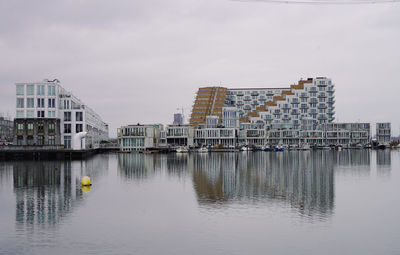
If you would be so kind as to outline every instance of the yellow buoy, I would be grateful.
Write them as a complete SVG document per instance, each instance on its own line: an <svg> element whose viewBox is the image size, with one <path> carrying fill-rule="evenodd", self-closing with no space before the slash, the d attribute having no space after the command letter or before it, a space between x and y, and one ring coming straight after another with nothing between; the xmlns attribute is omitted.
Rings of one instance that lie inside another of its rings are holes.
<svg viewBox="0 0 400 255"><path fill-rule="evenodd" d="M81 181L81 185L84 186L90 186L91 184L90 178L88 176L84 176Z"/></svg>
<svg viewBox="0 0 400 255"><path fill-rule="evenodd" d="M81 188L84 193L88 193L90 191L91 187L89 186L82 186Z"/></svg>

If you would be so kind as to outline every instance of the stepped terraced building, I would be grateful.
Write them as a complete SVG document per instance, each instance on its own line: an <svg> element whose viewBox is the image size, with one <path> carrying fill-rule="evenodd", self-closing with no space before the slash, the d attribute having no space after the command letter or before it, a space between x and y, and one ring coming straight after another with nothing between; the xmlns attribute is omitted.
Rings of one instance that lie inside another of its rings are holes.
<svg viewBox="0 0 400 255"><path fill-rule="evenodd" d="M195 100L192 111L190 122L191 126L206 125L207 116L217 116L219 124L223 125L224 121L223 111L225 107L233 107L237 109L239 123L248 123L258 126L263 126L267 129L301 129L301 125L315 126L319 124L332 122L334 120L335 106L334 85L330 79L325 77L317 77L299 81L298 84L294 84L287 88L235 88L209 87L199 88Z"/></svg>

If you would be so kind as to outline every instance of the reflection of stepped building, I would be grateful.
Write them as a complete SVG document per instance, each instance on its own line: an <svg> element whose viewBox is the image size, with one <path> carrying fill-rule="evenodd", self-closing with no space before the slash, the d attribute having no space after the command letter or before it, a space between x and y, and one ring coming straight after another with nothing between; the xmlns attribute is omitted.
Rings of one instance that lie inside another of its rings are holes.
<svg viewBox="0 0 400 255"><path fill-rule="evenodd" d="M89 175L94 179L105 172L108 168L108 158L101 155L90 160L82 161L46 161L35 162L31 161L17 162L13 163L13 177L14 191L16 198L16 223L27 226L38 225L45 227L56 224L64 217L70 214L76 206L82 203L83 195L80 184L81 176Z"/></svg>
<svg viewBox="0 0 400 255"><path fill-rule="evenodd" d="M193 175L195 188L198 196L199 202L204 204L218 202L226 202L232 200L250 200L264 198L276 199L289 201L294 206L302 208L311 211L316 210L323 213L328 213L333 209L334 199L334 182L333 165L334 161L332 155L323 151L313 153L296 152L281 154L273 153L263 154L212 154L205 157L195 157L194 162L194 171ZM318 161L310 159L314 156Z"/></svg>
<svg viewBox="0 0 400 255"><path fill-rule="evenodd" d="M338 166L345 167L365 166L369 166L371 162L370 155L370 151L368 150L344 150L339 153L337 153L337 158L336 163Z"/></svg>

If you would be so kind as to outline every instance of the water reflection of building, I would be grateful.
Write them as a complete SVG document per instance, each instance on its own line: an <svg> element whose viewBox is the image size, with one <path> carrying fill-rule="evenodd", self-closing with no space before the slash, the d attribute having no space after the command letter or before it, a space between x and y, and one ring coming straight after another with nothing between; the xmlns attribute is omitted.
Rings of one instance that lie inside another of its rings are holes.
<svg viewBox="0 0 400 255"><path fill-rule="evenodd" d="M390 150L377 150L376 152L376 156L377 174L378 176L386 178L390 177L391 171L391 155L392 151Z"/></svg>
<svg viewBox="0 0 400 255"><path fill-rule="evenodd" d="M391 164L391 150L377 150L377 152L376 163L378 167L383 166L387 166L388 168Z"/></svg>
<svg viewBox="0 0 400 255"><path fill-rule="evenodd" d="M118 154L118 173L124 178L128 180L143 180L149 177L154 175L156 167L159 161L158 157L154 157L153 155L149 154L141 154L133 153L131 154Z"/></svg>
<svg viewBox="0 0 400 255"><path fill-rule="evenodd" d="M16 199L16 222L21 226L31 227L35 225L42 227L46 227L54 225L63 218L71 213L75 207L82 203L83 193L81 189L80 182L81 176L88 175L95 179L102 173L108 169L108 157L99 156L86 161L29 161L13 162L13 179L14 191Z"/></svg>
<svg viewBox="0 0 400 255"><path fill-rule="evenodd" d="M334 193L333 154L321 151L304 153L303 152L275 153L225 154L212 154L205 157L194 157L194 166L193 177L195 189L198 196L199 203L203 204L236 201L268 199L288 200L293 206L310 211L315 210L328 213L332 211L334 202Z"/></svg>
<svg viewBox="0 0 400 255"><path fill-rule="evenodd" d="M336 163L338 166L345 167L366 166L370 166L371 161L370 157L371 151L369 150L365 150L361 149L359 150L345 150L338 152L337 153L337 158Z"/></svg>

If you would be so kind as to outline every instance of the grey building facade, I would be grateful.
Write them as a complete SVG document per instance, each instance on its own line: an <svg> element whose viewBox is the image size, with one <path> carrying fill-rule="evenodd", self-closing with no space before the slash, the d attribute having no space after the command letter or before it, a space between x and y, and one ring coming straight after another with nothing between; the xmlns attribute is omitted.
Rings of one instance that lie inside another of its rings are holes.
<svg viewBox="0 0 400 255"><path fill-rule="evenodd" d="M0 117L0 141L4 141L11 142L13 141L13 135L14 137L13 130L14 124L12 120L8 120L3 117Z"/></svg>
<svg viewBox="0 0 400 255"><path fill-rule="evenodd" d="M14 145L20 145L27 146L25 145L33 146L56 145L61 145L60 119L50 118L44 118L40 119L34 118L28 118L22 119L18 118L14 120Z"/></svg>

